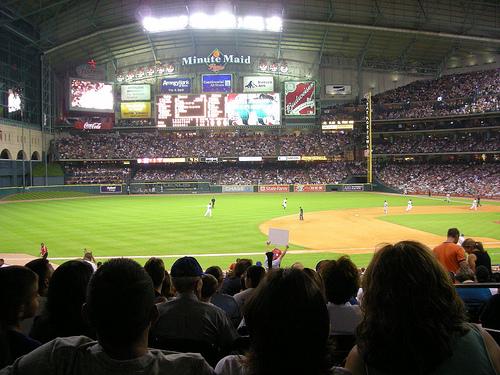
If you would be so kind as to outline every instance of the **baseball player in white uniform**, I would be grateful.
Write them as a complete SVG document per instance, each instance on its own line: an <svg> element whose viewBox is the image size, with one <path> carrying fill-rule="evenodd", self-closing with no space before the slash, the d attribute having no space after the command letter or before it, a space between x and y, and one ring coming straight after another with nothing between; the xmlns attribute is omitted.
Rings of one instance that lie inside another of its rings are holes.
<svg viewBox="0 0 500 375"><path fill-rule="evenodd" d="M412 200L410 199L407 204L406 212L407 210L407 212L411 211L413 206L412 205Z"/></svg>
<svg viewBox="0 0 500 375"><path fill-rule="evenodd" d="M446 195L446 199L445 200L447 203L451 203L450 195L448 192Z"/></svg>
<svg viewBox="0 0 500 375"><path fill-rule="evenodd" d="M477 210L477 201L475 198L472 202L472 204L470 208L472 210Z"/></svg>
<svg viewBox="0 0 500 375"><path fill-rule="evenodd" d="M285 211L287 207L287 198L284 198L283 203L282 201L282 206Z"/></svg>
<svg viewBox="0 0 500 375"><path fill-rule="evenodd" d="M387 215L388 213L388 203L385 199L384 202L384 206L383 204L384 210L384 214Z"/></svg>
<svg viewBox="0 0 500 375"><path fill-rule="evenodd" d="M207 216L212 217L212 204L211 202L207 205L207 209L204 216L206 217Z"/></svg>

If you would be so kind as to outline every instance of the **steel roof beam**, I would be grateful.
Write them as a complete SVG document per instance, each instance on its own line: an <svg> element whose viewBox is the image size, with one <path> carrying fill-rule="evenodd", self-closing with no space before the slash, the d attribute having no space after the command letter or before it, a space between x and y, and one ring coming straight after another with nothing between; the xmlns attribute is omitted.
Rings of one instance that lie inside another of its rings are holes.
<svg viewBox="0 0 500 375"><path fill-rule="evenodd" d="M486 43L491 43L500 44L500 38L494 38L477 36L457 34L442 32L420 30L408 29L397 27L391 27L359 24L336 22L331 22L315 20L291 19L287 19L283 22L307 25L312 25L330 27L338 27L352 29L364 30L373 32L374 31L405 34L418 35L436 38L444 38L470 41Z"/></svg>

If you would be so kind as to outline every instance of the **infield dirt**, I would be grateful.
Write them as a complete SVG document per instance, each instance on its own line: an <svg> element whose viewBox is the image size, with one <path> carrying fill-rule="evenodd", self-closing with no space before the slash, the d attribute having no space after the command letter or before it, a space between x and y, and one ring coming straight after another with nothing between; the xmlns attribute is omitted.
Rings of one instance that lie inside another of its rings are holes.
<svg viewBox="0 0 500 375"><path fill-rule="evenodd" d="M358 254L373 253L375 248L382 243L393 243L403 240L416 240L426 244L432 248L444 241L445 233L441 236L381 220L379 218L384 216L382 209L377 207L306 213L303 221L299 221L298 214L274 218L260 225L259 228L264 234L268 233L269 228L289 229L289 239L290 243L311 249L350 254ZM389 208L389 215L449 214L461 214L468 213L472 215L476 213L463 206L424 206L413 208L408 214L403 207ZM488 248L499 247L500 239L481 237L475 237L475 239L482 242ZM500 212L500 206L482 206L478 212Z"/></svg>

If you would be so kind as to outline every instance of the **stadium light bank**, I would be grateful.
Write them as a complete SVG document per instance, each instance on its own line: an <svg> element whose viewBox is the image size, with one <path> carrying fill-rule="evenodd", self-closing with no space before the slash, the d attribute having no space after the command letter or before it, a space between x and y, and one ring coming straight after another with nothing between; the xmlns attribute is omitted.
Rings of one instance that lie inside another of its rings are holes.
<svg viewBox="0 0 500 375"><path fill-rule="evenodd" d="M143 18L142 23L145 30L150 33L155 33L173 31L188 29L235 29L261 31L278 32L282 32L283 21L281 17L277 16L268 17L256 16L242 16L238 17L231 13L227 12L220 12L215 14L195 13L189 15L184 15L165 17L157 17L147 16Z"/></svg>

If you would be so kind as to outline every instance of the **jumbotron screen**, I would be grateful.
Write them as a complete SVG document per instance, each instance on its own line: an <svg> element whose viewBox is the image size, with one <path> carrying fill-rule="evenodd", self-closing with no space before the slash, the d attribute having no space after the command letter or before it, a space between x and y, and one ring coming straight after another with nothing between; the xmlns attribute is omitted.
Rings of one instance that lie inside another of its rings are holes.
<svg viewBox="0 0 500 375"><path fill-rule="evenodd" d="M264 125L280 125L281 110L280 103L280 93L269 93L255 94L251 94L228 94L226 97L226 112L229 120L229 124L234 126L241 125L253 126Z"/></svg>
<svg viewBox="0 0 500 375"><path fill-rule="evenodd" d="M113 112L114 101L113 98L113 88L112 84L102 82L76 79L70 79L70 110L78 111L101 112Z"/></svg>
<svg viewBox="0 0 500 375"><path fill-rule="evenodd" d="M158 103L157 107L158 113L158 126L161 127L171 126L176 127L201 126L213 127L220 126L228 126L228 121L225 112L225 99L223 95L219 94L202 94L200 95L163 95L158 97Z"/></svg>

